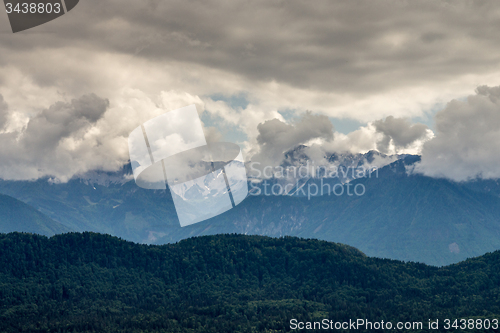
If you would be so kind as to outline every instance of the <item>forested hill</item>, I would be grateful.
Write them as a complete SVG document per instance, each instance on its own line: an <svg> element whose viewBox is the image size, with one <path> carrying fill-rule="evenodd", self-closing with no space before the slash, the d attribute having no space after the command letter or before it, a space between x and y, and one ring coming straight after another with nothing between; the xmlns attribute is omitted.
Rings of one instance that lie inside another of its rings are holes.
<svg viewBox="0 0 500 333"><path fill-rule="evenodd" d="M92 233L74 233L47 237L29 234L0 234L0 332L290 332L290 320L311 321L327 318L336 321L363 318L374 321L420 321L427 323L429 319L462 318L500 318L500 252L492 253L454 265L440 268L420 264L370 258L352 247L328 242L287 237L282 238L236 235L207 236L185 240L175 244L159 246L140 245L109 236Z"/></svg>

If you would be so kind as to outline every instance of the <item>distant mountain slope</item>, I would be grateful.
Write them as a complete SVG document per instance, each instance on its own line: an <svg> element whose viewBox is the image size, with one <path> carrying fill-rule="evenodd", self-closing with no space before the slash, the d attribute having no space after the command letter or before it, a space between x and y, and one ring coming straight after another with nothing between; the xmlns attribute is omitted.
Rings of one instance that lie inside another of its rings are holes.
<svg viewBox="0 0 500 333"><path fill-rule="evenodd" d="M47 178L34 181L8 181L0 180L0 193L6 194L16 198L34 207L47 216L75 231L91 231L110 234L136 242L143 243L166 242L174 242L193 235L193 230L188 231L180 227L174 205L169 190L146 190L138 187L131 179L132 171L130 165L126 165L119 171L114 173L106 172L91 172L78 178L73 179L66 183L53 183ZM370 152L363 155L331 155L332 163L347 165L362 163L387 163L397 157L390 157L374 152ZM300 149L287 155L287 162L291 162L305 159ZM254 207L257 213L260 207Z"/></svg>
<svg viewBox="0 0 500 333"><path fill-rule="evenodd" d="M418 175L406 175L405 161L400 161L380 170L379 178L361 179L353 182L365 185L367 193L360 197L343 197L333 210L325 207L329 204L320 199L311 211L319 211L330 212L316 217L312 213L311 220L317 221L324 217L328 219L323 223L315 223L305 230L299 235L308 237L314 236L342 242L358 247L369 255L417 261L438 265L444 265L500 249L500 197L488 193L470 190L466 185L454 183L444 179L435 179Z"/></svg>
<svg viewBox="0 0 500 333"><path fill-rule="evenodd" d="M74 179L65 184L56 184L43 180L32 182L0 181L0 193L5 193L28 203L50 217L76 231L92 231L111 234L136 242L161 244L175 242L192 236L225 233L234 233L279 236L286 235L320 239L348 244L358 248L368 255L410 261L417 261L435 265L445 265L500 249L500 186L498 181L479 180L463 183L459 183L407 173L418 160L419 156L403 156L398 160L380 169L369 178L351 180L350 185L362 184L367 192L362 196L350 195L313 197L267 196L250 196L235 208L215 218L183 228L180 227L169 191L142 190L126 178L127 170L122 171L122 176L97 174L92 178ZM375 157L368 154L367 158L357 159L348 156L349 163L371 162Z"/></svg>
<svg viewBox="0 0 500 333"><path fill-rule="evenodd" d="M0 195L0 233L7 233L16 231L21 232L26 232L35 233L48 236L71 231L71 229L49 218L32 207L12 197L4 195Z"/></svg>
<svg viewBox="0 0 500 333"><path fill-rule="evenodd" d="M179 230L177 235L170 234L160 241L169 241L195 235L214 234L228 232L277 236L288 235L320 239L348 244L358 248L368 255L410 261L417 261L435 265L445 265L500 249L500 197L492 192L478 190L482 187L475 182L476 189L471 189L470 183L459 184L447 180L407 174L407 167L418 161L418 157L409 156L379 170L378 176L354 180L350 185L362 184L367 191L363 196L350 195L314 197L310 199L282 196L260 196L247 198L242 204L218 217Z"/></svg>
<svg viewBox="0 0 500 333"><path fill-rule="evenodd" d="M407 331L426 332L429 319L439 321L439 332L446 332L444 318L471 318L489 321L489 328L497 326L500 313L500 253L496 252L455 265L442 268L367 257L354 248L339 244L287 237L279 239L259 236L225 235L192 238L172 245L150 246L131 243L109 236L91 233L71 233L48 238L40 236L14 233L0 237L0 332L181 332L289 332L291 320L312 321L332 320L336 322L363 319L373 322L390 322L394 327L399 322L421 322L423 327ZM361 325L359 332L374 332Z"/></svg>
<svg viewBox="0 0 500 333"><path fill-rule="evenodd" d="M117 174L92 174L90 178L75 178L66 183L56 183L50 182L46 179L40 179L36 181L0 181L0 192L14 197L34 207L44 214L75 231L91 231L110 234L137 242L151 242L155 240L155 235L164 235L163 231L167 228L180 226L169 191L160 191L147 190L140 188L126 176L129 170L124 170Z"/></svg>

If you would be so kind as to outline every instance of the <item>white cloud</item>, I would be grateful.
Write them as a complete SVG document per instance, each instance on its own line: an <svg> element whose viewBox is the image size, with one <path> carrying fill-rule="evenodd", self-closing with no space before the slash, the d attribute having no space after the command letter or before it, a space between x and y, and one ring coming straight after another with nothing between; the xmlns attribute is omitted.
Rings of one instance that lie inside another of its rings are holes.
<svg viewBox="0 0 500 333"><path fill-rule="evenodd" d="M408 119L400 118L394 118L392 115L383 120L378 120L372 123L377 132L382 134L382 138L377 143L377 149L384 154L390 153L391 145L396 153L415 144L415 142L424 140L433 134L426 125L418 123L413 125Z"/></svg>
<svg viewBox="0 0 500 333"><path fill-rule="evenodd" d="M376 143L380 138L380 134L376 132L375 128L370 124L366 125L368 126L363 126L357 130L347 134L335 132L335 139L330 143L322 145L323 150L328 153L338 152L361 153L365 153L371 150L376 150Z"/></svg>
<svg viewBox="0 0 500 333"><path fill-rule="evenodd" d="M129 160L127 138L131 131L139 125L152 118L170 111L165 106L171 108L201 101L198 97L184 92L168 91L160 93L155 99L161 101L158 105L142 91L125 88L117 97L113 103L94 94L85 95L67 102L57 102L28 119L23 127L0 133L0 179L37 179L41 177L53 177L59 181L66 181L74 175L97 169L115 171ZM220 133L214 128L204 128L210 141L220 140ZM17 114L7 109L9 116Z"/></svg>
<svg viewBox="0 0 500 333"><path fill-rule="evenodd" d="M500 144L500 87L493 87L481 86L476 89L476 94L468 96L465 101L451 100L443 110L438 112L435 117L436 125L436 134L434 138L423 145L421 164L417 166L416 171L432 177L443 177L458 181L476 178L500 178Z"/></svg>
<svg viewBox="0 0 500 333"><path fill-rule="evenodd" d="M429 117L431 109L452 99L465 96L479 84L500 85L500 34L499 8L495 2L439 1L403 2L396 0L349 2L335 2L320 0L313 5L302 1L234 1L210 0L193 5L187 1L175 0L167 2L155 1L110 0L92 3L82 2L66 16L25 32L11 34L6 20L0 22L1 37L0 42L0 92L9 106L7 118L0 117L5 132L17 137L32 119L59 101L67 103L91 92L108 99L110 106L100 120L90 126L78 141L71 135L59 143L68 150L85 147L96 155L113 152L106 161L91 163L82 160L54 172L65 176L93 167L114 168L126 157L125 136L139 124L167 110L195 103L200 113L205 110L245 133L248 138L244 151L250 156L257 152L258 124L274 119L286 122L279 112L293 110L298 115L310 110L319 115L357 120L365 126L347 135L336 133L332 142L311 142L325 151L344 151L358 152L374 149L383 136L370 123L391 116L398 118ZM0 172L0 176L22 177L47 173L37 166L38 161L15 156L14 161L24 161L34 173L12 168ZM416 152L432 133L427 130L427 136L402 145L392 138L383 148L390 152ZM209 97L216 94L229 96L244 93L250 104L244 109L232 108L222 101L215 102ZM204 129L210 140L220 140L221 136L216 127Z"/></svg>
<svg viewBox="0 0 500 333"><path fill-rule="evenodd" d="M257 151L251 158L252 162L257 162L264 166L279 166L283 161L284 157L284 153L300 145L309 143L313 140L319 140L322 142L328 142L333 140L334 129L332 124L326 116L314 115L310 113L306 113L301 119L291 124L288 124L280 120L276 119L269 120L258 125L257 127L259 134L256 139L257 143Z"/></svg>
<svg viewBox="0 0 500 333"><path fill-rule="evenodd" d="M96 146L88 137L91 130L103 116L109 105L108 101L92 94L85 95L78 99L74 99L67 103L63 102L56 103L32 117L21 132L5 132L0 135L2 143L0 150L0 170L3 179L36 179L47 174L59 176L64 179L67 173L75 172L85 161L94 151L88 151Z"/></svg>

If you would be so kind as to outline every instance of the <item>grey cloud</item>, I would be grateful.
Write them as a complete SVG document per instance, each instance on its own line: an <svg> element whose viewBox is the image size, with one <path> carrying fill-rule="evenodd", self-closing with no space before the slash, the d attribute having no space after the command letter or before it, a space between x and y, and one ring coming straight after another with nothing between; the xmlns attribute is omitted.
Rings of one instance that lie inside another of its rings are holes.
<svg viewBox="0 0 500 333"><path fill-rule="evenodd" d="M8 106L6 102L4 100L2 95L0 93L0 130L3 129L6 124L8 116Z"/></svg>
<svg viewBox="0 0 500 333"><path fill-rule="evenodd" d="M207 143L221 142L223 140L223 136L217 128L213 127L204 127L204 133Z"/></svg>
<svg viewBox="0 0 500 333"><path fill-rule="evenodd" d="M384 120L380 120L373 122L376 131L383 134L383 138L377 143L377 149L384 153L388 153L390 143L392 142L396 149L402 148L406 148L417 140L424 138L427 134L428 127L426 125L418 123L413 125L409 120L402 118L394 118L393 116L389 116Z"/></svg>
<svg viewBox="0 0 500 333"><path fill-rule="evenodd" d="M435 117L436 125L436 136L424 144L421 163L415 170L429 176L449 178L458 181L476 178L500 178L500 130L500 87L492 87L482 86L477 88L475 95L471 95L465 101L451 100L443 110L438 112Z"/></svg>
<svg viewBox="0 0 500 333"><path fill-rule="evenodd" d="M52 176L65 180L76 173L86 171L103 165L103 161L107 159L112 161L114 155L112 151L102 151L98 149L101 144L94 138L86 137L95 124L105 113L109 105L108 101L93 94L83 96L68 103L64 102L58 102L31 118L22 132L0 133L0 177L4 179L35 179L45 176Z"/></svg>
<svg viewBox="0 0 500 333"><path fill-rule="evenodd" d="M321 139L325 141L333 141L334 129L333 125L326 116L318 115L313 115L308 111L300 120L292 124L287 124L277 119L272 119L258 125L258 131L257 142L259 146L259 152L252 157L252 161L259 162L266 165L278 165L282 162L285 152L309 141L313 139Z"/></svg>
<svg viewBox="0 0 500 333"><path fill-rule="evenodd" d="M409 85L443 82L462 74L486 73L500 64L500 22L497 18L500 8L495 1L420 1L416 2L395 0L343 2L320 0L313 3L301 1L225 1L221 0L199 1L150 1L111 0L105 1L82 3L66 16L38 28L37 31L58 31L51 34L36 34L3 38L0 46L21 52L43 47L57 48L65 46L123 53L149 59L195 63L239 74L252 80L275 81L299 87L328 91L356 93L377 92ZM32 75L43 84L54 84L58 77L44 72L33 65Z"/></svg>
<svg viewBox="0 0 500 333"><path fill-rule="evenodd" d="M82 2L67 15L29 32L17 34L5 33L0 40L0 83L13 91L12 82L28 82L26 94L19 94L18 101L27 96L41 94L36 88L59 90L68 96L78 96L82 90L110 96L121 87L136 88L138 79L146 78L154 88L146 93L153 95L168 85L200 95L206 93L185 88L192 82L205 86L227 87L227 73L241 75L242 87L258 90L262 81L277 82L275 96L280 94L281 84L304 88L304 92L320 91L360 99L402 88L419 88L467 81L468 74L476 77L496 71L500 64L500 8L496 1L404 1L394 0L342 2L322 0L307 2L296 0L224 1L220 0L192 1L179 0L157 1L108 0L93 2ZM32 119L18 142L14 134L2 134L1 164L24 163L28 171L38 175L46 172L63 173L46 162L36 160L28 154L36 154L68 164L68 174L89 167L90 160L101 166L94 154L115 154L107 142L84 139L100 116L102 105L85 110L85 106L68 103L56 104ZM328 130L319 133L312 131L296 132L296 125L280 124L275 121L260 127L260 145L262 152L276 157L278 153L308 138L330 136ZM179 66L180 71L192 68L195 76L185 77L175 71L171 81L155 80L153 69L141 76L111 74L105 71L119 58L140 69L146 63L159 70L166 64ZM360 150L370 146L371 131L355 131L345 140ZM385 129L384 139L379 144L382 150L392 141L404 146L409 139L402 133ZM115 119L122 124L120 133L107 139L117 141L132 127L116 114ZM498 95L487 88L479 88L477 97L490 101ZM434 145L444 146L444 132L443 136L426 147L430 161ZM55 66L39 53L50 49L49 54L62 63ZM75 140L77 148L61 147L69 139ZM442 116L441 122L454 121L452 116ZM116 86L106 86L100 82L116 82ZM300 109L307 107L299 102L292 101ZM219 79L217 69L222 69L224 78ZM293 139L287 133L294 133L299 139ZM98 55L105 59L88 59ZM7 118L0 116L0 125ZM21 78L8 81L17 75ZM65 113L73 115L66 119Z"/></svg>
<svg viewBox="0 0 500 333"><path fill-rule="evenodd" d="M27 147L38 148L32 153L42 153L47 150L53 150L62 139L72 136L81 138L88 128L102 117L109 105L109 101L101 98L93 94L85 95L77 99L73 99L70 103L58 102L54 104L37 115L31 118L22 137L21 143Z"/></svg>
<svg viewBox="0 0 500 333"><path fill-rule="evenodd" d="M500 96L500 86L496 87L491 87L485 86L483 85L476 88L476 94L479 95L484 96L489 98L491 102L496 103L497 103Z"/></svg>

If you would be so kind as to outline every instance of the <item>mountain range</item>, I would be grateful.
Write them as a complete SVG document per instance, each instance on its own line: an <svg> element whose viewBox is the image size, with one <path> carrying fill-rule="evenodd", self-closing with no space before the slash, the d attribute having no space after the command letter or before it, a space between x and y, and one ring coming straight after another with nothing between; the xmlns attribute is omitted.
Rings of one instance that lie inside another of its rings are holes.
<svg viewBox="0 0 500 333"><path fill-rule="evenodd" d="M349 195L345 192L338 196L331 192L322 196L251 195L235 208L216 217L184 228L180 227L169 191L140 189L131 181L129 165L117 173L94 173L59 184L43 179L35 181L0 181L0 192L27 203L51 219L74 231L91 231L110 234L135 242L158 244L173 243L192 236L233 233L274 236L294 236L338 242L354 246L370 256L426 263L441 266L500 249L500 186L498 180L480 180L458 183L443 179L432 178L410 172L420 157L411 155L388 157L375 152L371 152L362 156L333 156L329 159L337 165L350 166L365 165L375 158L384 159L389 163L367 177L335 180L331 184L343 184L345 191L349 185L352 190L357 184L359 189L364 189L363 195ZM321 179L309 178L301 185L305 189L311 184L320 184Z"/></svg>

